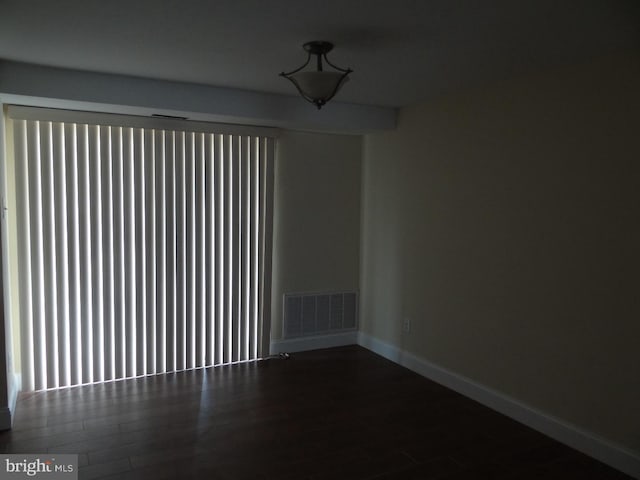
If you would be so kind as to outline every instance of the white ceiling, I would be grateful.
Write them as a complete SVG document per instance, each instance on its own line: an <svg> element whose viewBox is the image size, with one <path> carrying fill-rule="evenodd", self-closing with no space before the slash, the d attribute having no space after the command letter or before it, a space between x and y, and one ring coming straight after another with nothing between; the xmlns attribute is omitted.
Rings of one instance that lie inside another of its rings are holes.
<svg viewBox="0 0 640 480"><path fill-rule="evenodd" d="M309 40L329 40L337 45L329 58L337 65L354 69L354 75L337 97L340 101L383 106L403 106L452 90L463 88L566 63L577 62L619 50L640 50L640 2L636 0L359 0L126 0L0 0L0 59L50 66L293 95L293 86L276 74L299 66L306 57L300 45Z"/></svg>

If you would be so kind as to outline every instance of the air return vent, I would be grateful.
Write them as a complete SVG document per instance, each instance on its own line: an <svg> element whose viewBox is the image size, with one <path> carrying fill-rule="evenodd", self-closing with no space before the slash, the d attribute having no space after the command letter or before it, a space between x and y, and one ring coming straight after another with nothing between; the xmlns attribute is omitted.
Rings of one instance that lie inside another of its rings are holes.
<svg viewBox="0 0 640 480"><path fill-rule="evenodd" d="M348 331L354 331L357 327L357 293L352 291L345 292L285 294L283 301L284 323L284 339L318 335Z"/></svg>

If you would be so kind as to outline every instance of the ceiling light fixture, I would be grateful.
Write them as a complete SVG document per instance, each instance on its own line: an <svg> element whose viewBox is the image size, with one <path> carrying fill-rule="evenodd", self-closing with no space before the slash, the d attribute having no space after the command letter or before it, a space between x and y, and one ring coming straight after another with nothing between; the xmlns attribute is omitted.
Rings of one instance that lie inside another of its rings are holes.
<svg viewBox="0 0 640 480"><path fill-rule="evenodd" d="M283 72L279 75L289 80L294 84L303 98L312 103L319 109L335 96L344 83L348 82L348 76L354 70L340 68L330 62L327 57L327 53L333 49L333 44L325 41L312 41L304 44L303 47L308 53L307 61L300 67L288 73ZM304 70L311 61L312 55L316 55L316 70L310 69ZM324 70L323 59L326 63L335 70L331 71Z"/></svg>

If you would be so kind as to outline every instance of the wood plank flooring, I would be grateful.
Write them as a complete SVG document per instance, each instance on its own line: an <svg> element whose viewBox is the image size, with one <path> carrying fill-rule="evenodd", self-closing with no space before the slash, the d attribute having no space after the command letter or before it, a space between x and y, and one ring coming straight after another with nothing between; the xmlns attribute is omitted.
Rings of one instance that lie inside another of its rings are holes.
<svg viewBox="0 0 640 480"><path fill-rule="evenodd" d="M78 453L80 462L80 479L214 479L218 480L427 479L626 479L630 478L497 413L357 346L293 354L289 360L271 360L62 390L20 395L13 431L0 433L0 450L6 453Z"/></svg>

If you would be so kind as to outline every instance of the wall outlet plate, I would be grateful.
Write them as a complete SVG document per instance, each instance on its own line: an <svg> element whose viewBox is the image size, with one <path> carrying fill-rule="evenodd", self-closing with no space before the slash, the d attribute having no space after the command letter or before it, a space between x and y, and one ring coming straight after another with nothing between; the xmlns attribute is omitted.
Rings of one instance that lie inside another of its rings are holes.
<svg viewBox="0 0 640 480"><path fill-rule="evenodd" d="M403 332L406 333L410 333L411 329L411 322L409 317L404 317L402 327Z"/></svg>

